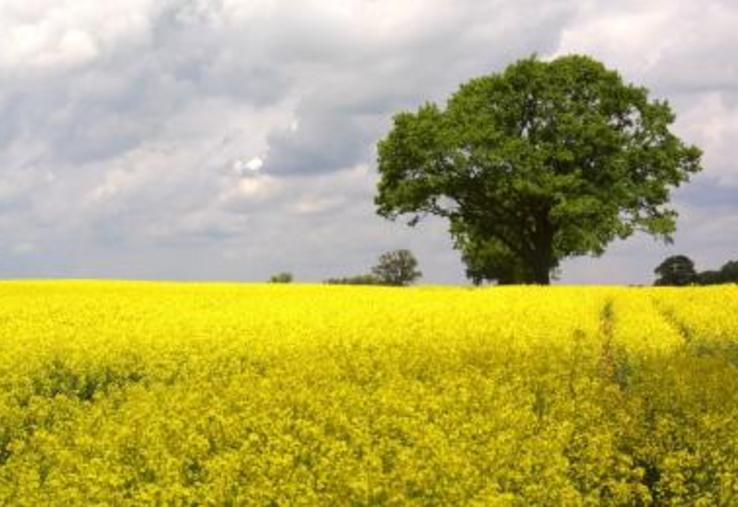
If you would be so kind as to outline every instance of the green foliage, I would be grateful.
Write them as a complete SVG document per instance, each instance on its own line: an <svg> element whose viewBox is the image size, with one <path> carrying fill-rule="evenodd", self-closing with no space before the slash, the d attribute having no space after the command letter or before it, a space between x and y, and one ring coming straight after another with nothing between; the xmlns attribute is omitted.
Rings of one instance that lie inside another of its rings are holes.
<svg viewBox="0 0 738 507"><path fill-rule="evenodd" d="M377 265L372 268L372 272L382 285L401 286L405 286L411 284L422 276L422 272L417 269L418 263L413 254L409 250L403 249L383 253L379 259Z"/></svg>
<svg viewBox="0 0 738 507"><path fill-rule="evenodd" d="M713 285L731 283L738 283L738 261L728 261L718 270L709 270L700 272L696 272L694 264L688 257L682 255L678 255L667 258L655 269L655 273L659 276L653 285L665 285L682 286L691 284L700 285Z"/></svg>
<svg viewBox="0 0 738 507"><path fill-rule="evenodd" d="M723 283L722 278L720 271L710 270L698 272L696 279L696 283L699 285L711 285Z"/></svg>
<svg viewBox="0 0 738 507"><path fill-rule="evenodd" d="M698 282L698 276L695 270L694 262L688 257L683 255L675 255L669 257L662 262L654 271L658 277L653 285L670 286L685 286Z"/></svg>
<svg viewBox="0 0 738 507"><path fill-rule="evenodd" d="M666 206L672 189L700 170L700 149L686 145L668 129L675 117L666 101L649 100L647 89L624 83L620 75L587 56L572 55L545 62L532 57L512 64L503 72L474 79L462 85L443 108L428 102L415 111L396 114L392 130L378 145L379 184L375 201L379 214L391 219L408 214L412 226L429 213L449 219L451 234L473 280L494 279L503 281L549 283L551 273L565 257L589 254L600 255L614 238L627 238L637 229L668 241L675 229L676 212Z"/></svg>
<svg viewBox="0 0 738 507"><path fill-rule="evenodd" d="M269 281L271 283L290 283L293 281L293 277L292 273L288 272L281 272L272 276Z"/></svg>
<svg viewBox="0 0 738 507"><path fill-rule="evenodd" d="M496 280L499 285L513 284L520 280L525 280L531 275L527 266L516 256L500 242L495 239L472 241L466 236L458 236L456 246L462 253L462 260L466 266L466 276L476 285L480 285L487 280Z"/></svg>
<svg viewBox="0 0 738 507"><path fill-rule="evenodd" d="M721 267L720 272L720 278L722 283L738 283L738 261L729 261Z"/></svg>
<svg viewBox="0 0 738 507"><path fill-rule="evenodd" d="M383 253L379 258L378 263L372 269L372 273L347 277L329 278L323 282L327 284L352 285L370 285L403 286L409 285L419 278L423 274L417 269L418 263L411 251L404 249Z"/></svg>
<svg viewBox="0 0 738 507"><path fill-rule="evenodd" d="M323 282L327 284L344 285L381 285L381 281L375 276L371 274L361 274L363 275L349 276L351 277L329 278Z"/></svg>

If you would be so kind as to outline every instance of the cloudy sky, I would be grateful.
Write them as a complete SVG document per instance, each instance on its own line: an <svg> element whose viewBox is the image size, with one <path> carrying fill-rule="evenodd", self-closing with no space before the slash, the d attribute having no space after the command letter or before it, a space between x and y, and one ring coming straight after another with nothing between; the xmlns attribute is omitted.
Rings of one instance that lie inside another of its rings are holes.
<svg viewBox="0 0 738 507"><path fill-rule="evenodd" d="M463 269L449 241L444 222L431 221L414 229L376 217L372 202L377 177L374 145L388 131L391 114L429 100L442 101L465 79L503 69L509 62L536 53L544 58L570 53L586 53L619 70L626 79L649 87L654 97L668 98L677 113L676 133L703 148L705 172L674 194L674 203L680 213L675 244L665 247L644 236L613 245L604 257L572 259L563 264L563 283L650 283L654 266L667 254L688 253L702 269L717 267L738 254L738 5L732 0L696 2L685 0L588 1L578 0L289 0L0 0L0 278L49 277L263 280L276 271L291 270L298 280L310 281L366 271L382 251L405 247L416 252L428 283L463 283Z"/></svg>

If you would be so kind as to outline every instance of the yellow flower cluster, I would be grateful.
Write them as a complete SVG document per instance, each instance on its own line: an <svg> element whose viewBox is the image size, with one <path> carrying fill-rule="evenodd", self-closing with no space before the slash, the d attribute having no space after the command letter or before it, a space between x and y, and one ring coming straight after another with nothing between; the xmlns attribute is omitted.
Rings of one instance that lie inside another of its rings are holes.
<svg viewBox="0 0 738 507"><path fill-rule="evenodd" d="M0 504L349 505L509 505L738 504L738 286L681 289L588 287L410 288L121 282L2 282L0 294Z"/></svg>

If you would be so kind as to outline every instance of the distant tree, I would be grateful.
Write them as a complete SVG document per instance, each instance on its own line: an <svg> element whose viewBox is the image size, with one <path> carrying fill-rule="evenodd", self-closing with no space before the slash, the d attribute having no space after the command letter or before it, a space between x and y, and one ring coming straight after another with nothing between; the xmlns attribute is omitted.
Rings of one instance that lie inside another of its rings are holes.
<svg viewBox="0 0 738 507"><path fill-rule="evenodd" d="M734 260L728 262L721 267L720 271L720 275L721 283L738 283L738 260Z"/></svg>
<svg viewBox="0 0 738 507"><path fill-rule="evenodd" d="M361 274L363 275L349 276L351 277L329 278L323 282L327 284L344 285L380 285L381 281L375 276L371 274Z"/></svg>
<svg viewBox="0 0 738 507"><path fill-rule="evenodd" d="M664 286L685 286L697 282L698 280L693 261L689 257L682 255L668 256L654 271L658 276L654 284Z"/></svg>
<svg viewBox="0 0 738 507"><path fill-rule="evenodd" d="M410 251L405 249L401 249L382 254L379 258L377 265L372 268L372 272L380 281L383 285L403 286L411 284L423 275L418 269L418 262Z"/></svg>
<svg viewBox="0 0 738 507"><path fill-rule="evenodd" d="M378 170L380 175L375 200L378 214L390 219L408 215L410 226L429 214L448 219L455 245L460 248L472 279L495 279L504 282L548 284L554 271L566 257L602 254L609 243L641 231L669 241L675 229L676 212L668 207L671 189L688 180L689 176L701 170L699 148L684 143L669 128L676 118L666 101L650 99L645 88L624 82L619 74L587 56L571 55L544 62L534 57L515 62L503 71L474 79L460 86L443 107L428 102L413 112L401 112L394 117L391 131L378 143Z"/></svg>
<svg viewBox="0 0 738 507"><path fill-rule="evenodd" d="M709 270L697 273L697 284L702 285L713 285L723 283L722 277L720 271Z"/></svg>
<svg viewBox="0 0 738 507"><path fill-rule="evenodd" d="M274 275L270 278L269 283L290 283L293 281L293 277L292 273L288 272L281 272Z"/></svg>

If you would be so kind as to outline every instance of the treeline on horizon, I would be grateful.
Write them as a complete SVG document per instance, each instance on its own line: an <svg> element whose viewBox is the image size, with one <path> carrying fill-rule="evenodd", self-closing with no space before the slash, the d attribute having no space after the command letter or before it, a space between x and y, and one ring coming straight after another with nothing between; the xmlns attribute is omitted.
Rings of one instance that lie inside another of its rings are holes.
<svg viewBox="0 0 738 507"><path fill-rule="evenodd" d="M323 283L333 285L368 285L407 286L418 280L423 275L417 268L419 263L412 252L404 249L384 253L380 256L377 264L372 268L370 273L342 277L328 278ZM674 255L665 259L654 271L657 277L653 285L662 286L715 285L721 284L738 283L738 260L727 261L719 270L696 271L694 262L688 257L684 255ZM271 277L269 283L290 283L294 280L291 272L281 272ZM498 280L497 285L509 285L502 281ZM480 285L479 281L473 280L474 285Z"/></svg>
<svg viewBox="0 0 738 507"><path fill-rule="evenodd" d="M713 285L731 283L738 283L738 260L732 260L727 262L718 270L708 270L698 272L695 267L695 263L685 255L675 255L667 258L653 271L658 275L654 285L661 286Z"/></svg>
<svg viewBox="0 0 738 507"><path fill-rule="evenodd" d="M412 284L422 276L422 272L417 269L418 261L409 249L400 249L384 253L380 256L376 265L372 267L370 273L344 277L328 278L322 283L334 285L373 285L396 286L406 286ZM269 281L273 283L290 283L294 280L291 272L281 272L271 277Z"/></svg>

